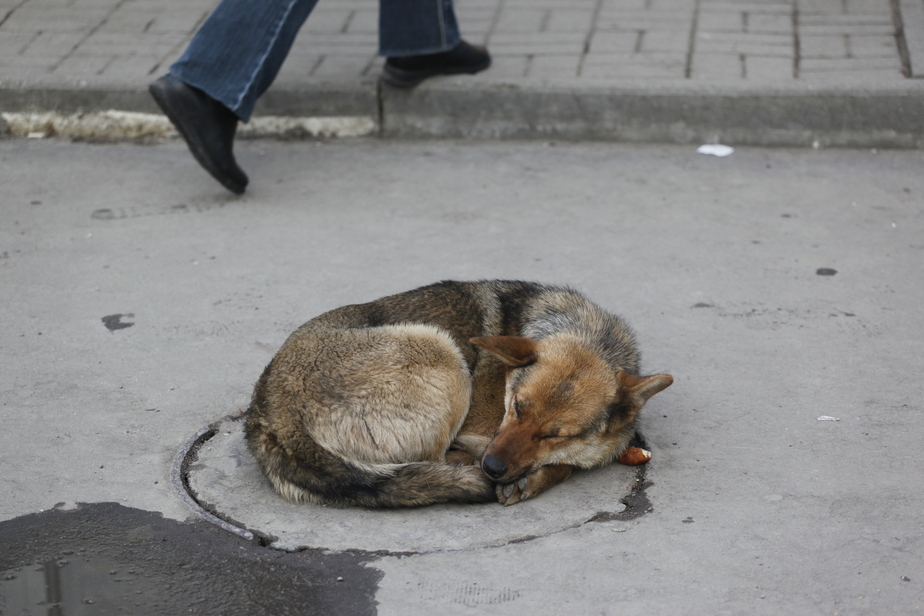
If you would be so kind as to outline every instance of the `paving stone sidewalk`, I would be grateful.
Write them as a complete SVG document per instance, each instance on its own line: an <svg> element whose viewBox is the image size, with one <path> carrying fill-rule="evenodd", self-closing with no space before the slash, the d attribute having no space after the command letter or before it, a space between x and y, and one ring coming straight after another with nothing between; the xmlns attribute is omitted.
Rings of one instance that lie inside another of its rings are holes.
<svg viewBox="0 0 924 616"><path fill-rule="evenodd" d="M561 137L686 141L716 136L757 143L867 145L921 146L924 136L924 0L457 0L456 9L465 38L488 45L495 60L491 69L479 76L434 80L409 93L377 87L382 60L376 56L378 5L370 0L322 0L304 27L276 83L261 103L258 113L289 116L372 115L383 134L408 136ZM0 0L0 111L55 110L67 112L115 108L130 111L155 111L145 91L147 83L164 72L216 4L215 0Z"/></svg>

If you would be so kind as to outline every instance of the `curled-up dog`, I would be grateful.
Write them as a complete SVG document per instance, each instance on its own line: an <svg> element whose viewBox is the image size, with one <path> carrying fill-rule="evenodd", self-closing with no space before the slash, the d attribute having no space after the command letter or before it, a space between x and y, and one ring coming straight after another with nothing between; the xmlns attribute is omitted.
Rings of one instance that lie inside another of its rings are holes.
<svg viewBox="0 0 924 616"><path fill-rule="evenodd" d="M277 491L286 498L343 506L392 507L417 506L454 501L515 503L536 495L568 478L574 468L592 468L617 460L631 464L644 463L650 454L630 446L638 412L650 397L672 384L671 375L641 376L635 338L626 324L572 289L517 281L444 282L366 303L341 307L316 317L295 331L267 366L255 387L245 429L248 446Z"/></svg>

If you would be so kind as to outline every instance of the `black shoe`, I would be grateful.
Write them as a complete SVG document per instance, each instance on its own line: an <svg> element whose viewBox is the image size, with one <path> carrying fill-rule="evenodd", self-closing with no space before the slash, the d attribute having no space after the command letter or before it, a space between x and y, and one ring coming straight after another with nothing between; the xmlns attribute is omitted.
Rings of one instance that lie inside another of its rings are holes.
<svg viewBox="0 0 924 616"><path fill-rule="evenodd" d="M149 90L154 99L185 140L190 150L200 165L229 190L237 194L244 193L249 178L238 166L233 155L233 141L238 121L237 116L223 105L210 97L200 90L190 86L168 73L151 84Z"/></svg>
<svg viewBox="0 0 924 616"><path fill-rule="evenodd" d="M492 60L486 48L462 41L450 51L434 54L405 57L387 58L383 70L382 79L391 86L406 88L414 86L428 78L440 75L473 74L489 68Z"/></svg>

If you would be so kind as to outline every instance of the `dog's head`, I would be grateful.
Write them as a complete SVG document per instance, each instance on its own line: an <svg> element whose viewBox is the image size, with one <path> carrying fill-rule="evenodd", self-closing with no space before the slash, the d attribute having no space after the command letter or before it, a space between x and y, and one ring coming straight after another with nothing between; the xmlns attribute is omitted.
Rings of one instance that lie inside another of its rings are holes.
<svg viewBox="0 0 924 616"><path fill-rule="evenodd" d="M624 450L632 435L631 425L638 412L650 397L669 386L674 381L670 375L638 376L613 368L598 352L575 336L557 335L541 340L510 336L473 338L472 343L498 357L508 368L505 402L505 415L497 433L486 449L482 458L482 469L498 483L510 483L547 465L563 464L587 468L607 463Z"/></svg>

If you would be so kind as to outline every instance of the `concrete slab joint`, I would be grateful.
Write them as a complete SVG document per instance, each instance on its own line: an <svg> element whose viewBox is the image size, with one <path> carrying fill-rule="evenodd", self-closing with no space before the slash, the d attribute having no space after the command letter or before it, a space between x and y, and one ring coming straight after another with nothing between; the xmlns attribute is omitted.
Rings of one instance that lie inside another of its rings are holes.
<svg viewBox="0 0 924 616"><path fill-rule="evenodd" d="M897 2L898 14L901 20L903 36L908 55L908 77L917 78L924 78L924 0L892 0Z"/></svg>

